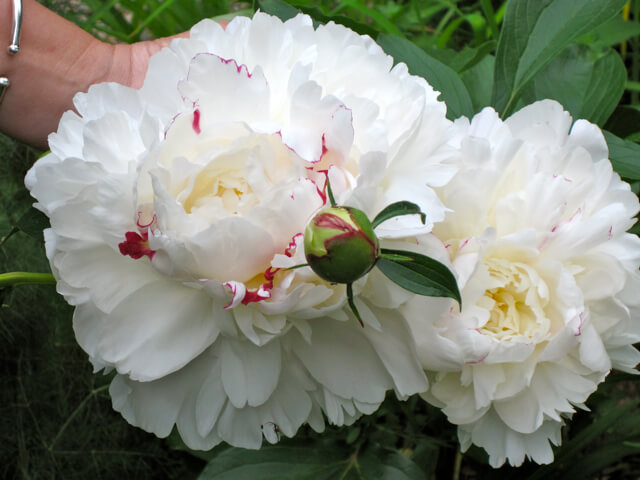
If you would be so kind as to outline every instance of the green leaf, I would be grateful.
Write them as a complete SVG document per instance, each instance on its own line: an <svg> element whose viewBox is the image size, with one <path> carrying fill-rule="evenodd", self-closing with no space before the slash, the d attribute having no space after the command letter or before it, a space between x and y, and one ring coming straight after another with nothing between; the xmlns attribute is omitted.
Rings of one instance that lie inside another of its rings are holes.
<svg viewBox="0 0 640 480"><path fill-rule="evenodd" d="M528 103L547 98L555 99L563 105L572 115L575 119L582 118L602 126L611 115L623 94L627 74L625 65L617 52L611 49L598 58L593 58L593 53L586 47L576 45L566 49L543 70L534 79L523 95L523 100Z"/></svg>
<svg viewBox="0 0 640 480"><path fill-rule="evenodd" d="M360 473L360 478L368 480L424 480L424 472L412 461L397 451L386 450L379 448L368 448L358 460Z"/></svg>
<svg viewBox="0 0 640 480"><path fill-rule="evenodd" d="M225 443L221 443L212 449L207 451L197 450L192 450L185 444L176 427L174 427L169 436L165 440L165 442L170 449L173 450L185 452L203 461L208 462L226 450L234 448Z"/></svg>
<svg viewBox="0 0 640 480"><path fill-rule="evenodd" d="M340 4L354 9L371 18L375 24L377 24L380 29L388 33L395 35L402 36L402 32L393 22L388 19L381 13L375 9L371 8L365 4L365 2L358 0L341 0Z"/></svg>
<svg viewBox="0 0 640 480"><path fill-rule="evenodd" d="M464 72L473 67L477 64L484 59L495 49L496 45L496 40L490 40L483 43L474 49L470 49L473 55L466 59L466 60L456 71L460 73ZM467 48L462 50L463 52L467 50Z"/></svg>
<svg viewBox="0 0 640 480"><path fill-rule="evenodd" d="M319 8L306 6L302 3L292 2L292 5L281 0L261 0L257 3L261 11L276 16L284 21L294 17L301 12L311 16L314 21L314 26L332 21L344 25L360 34L375 37L378 32L375 28L357 21L350 17L339 15L325 15Z"/></svg>
<svg viewBox="0 0 640 480"><path fill-rule="evenodd" d="M494 72L495 58L489 54L477 64L462 74L462 78L467 88L472 100L474 112L480 112L483 108L491 105L491 100Z"/></svg>
<svg viewBox="0 0 640 480"><path fill-rule="evenodd" d="M617 107L605 125L604 128L618 137L624 138L637 133L640 128L640 109L633 106L622 105Z"/></svg>
<svg viewBox="0 0 640 480"><path fill-rule="evenodd" d="M30 208L16 223L16 227L28 235L40 241L43 241L43 230L49 227L49 220L45 214L34 208Z"/></svg>
<svg viewBox="0 0 640 480"><path fill-rule="evenodd" d="M623 444L615 443L599 447L597 450L591 451L586 455L580 457L580 461L572 462L567 470L563 471L563 478L578 479L598 478L598 474L602 472L605 468L618 462L624 457L640 453L639 449Z"/></svg>
<svg viewBox="0 0 640 480"><path fill-rule="evenodd" d="M421 211L419 206L411 202L405 201L400 201L389 205L376 215L372 223L374 229L383 222L391 218L399 216L416 214L419 215L423 224L426 222L426 215Z"/></svg>
<svg viewBox="0 0 640 480"><path fill-rule="evenodd" d="M343 446L310 443L303 445L286 445L268 446L258 450L248 450L237 448L225 450L209 462L197 480L346 480L424 480L424 474L416 464L398 452L384 449L378 446L369 446L358 456L358 452Z"/></svg>
<svg viewBox="0 0 640 480"><path fill-rule="evenodd" d="M606 131L603 131L609 150L609 157L613 165L614 170L622 177L631 180L640 180L640 145L624 140Z"/></svg>
<svg viewBox="0 0 640 480"><path fill-rule="evenodd" d="M354 443L358 438L361 432L361 428L359 425L355 425L350 427L346 438L345 441L349 445Z"/></svg>
<svg viewBox="0 0 640 480"><path fill-rule="evenodd" d="M575 461L582 451L589 446L618 421L621 421L634 408L640 403L640 400L634 400L621 407L615 408L609 411L581 431L574 437L567 442L558 451L553 465L540 467L528 480L542 480L546 478L563 464L568 465ZM587 478L589 477L576 477L570 476L566 478ZM584 460L580 455L580 461Z"/></svg>
<svg viewBox="0 0 640 480"><path fill-rule="evenodd" d="M425 78L434 89L441 92L440 99L447 104L447 117L451 119L457 118L463 115L469 117L473 115L473 106L468 92L459 75L451 68L428 54L410 41L403 38L383 34L378 36L377 41L382 48L398 62L406 63L411 73Z"/></svg>
<svg viewBox="0 0 640 480"><path fill-rule="evenodd" d="M480 3L483 10L491 31L492 36L497 39L499 36L499 31L496 19L496 15L492 5L491 0L480 0Z"/></svg>
<svg viewBox="0 0 640 480"><path fill-rule="evenodd" d="M241 479L262 480L332 480L340 477L341 473L348 467L351 452L347 449L334 447L320 447L313 445L278 445L264 447L259 450L248 450L237 448L233 448L226 450L209 462L197 480L237 480Z"/></svg>
<svg viewBox="0 0 640 480"><path fill-rule="evenodd" d="M277 16L279 18L283 21L285 21L296 16L299 12L299 10L292 6L281 0L260 0L258 2L260 10L271 15Z"/></svg>
<svg viewBox="0 0 640 480"><path fill-rule="evenodd" d="M563 50L574 40L614 17L623 7L626 0L510 0L507 4L503 26L496 53L495 77L492 100L494 106L505 118L512 113L524 87Z"/></svg>
<svg viewBox="0 0 640 480"><path fill-rule="evenodd" d="M102 4L99 8L92 13L90 17L86 20L82 26L86 29L89 29L95 26L97 22L101 20L117 2L117 0L108 0Z"/></svg>
<svg viewBox="0 0 640 480"><path fill-rule="evenodd" d="M589 34L578 40L582 43L588 44L592 46L601 47L610 47L621 43L635 36L640 35L640 22L626 20L621 16L616 16L609 21L601 25L595 29Z"/></svg>
<svg viewBox="0 0 640 480"><path fill-rule="evenodd" d="M248 17L252 17L253 13L254 13L252 9L241 9L239 10L235 10L231 12L211 17L211 19L217 22L225 21L229 22L236 17L241 16Z"/></svg>
<svg viewBox="0 0 640 480"><path fill-rule="evenodd" d="M171 7L176 0L165 0L159 5L137 26L135 30L128 35L130 41L135 37L156 18L160 15L167 9Z"/></svg>
<svg viewBox="0 0 640 480"><path fill-rule="evenodd" d="M432 258L414 252L388 249L382 249L382 253L375 265L390 279L402 287L414 293L427 296L453 298L461 305L461 298L455 277L445 265ZM399 259L398 256L410 257L410 260Z"/></svg>
<svg viewBox="0 0 640 480"><path fill-rule="evenodd" d="M435 58L448 66L459 74L461 74L474 66L481 61L495 49L496 44L496 40L490 40L483 43L476 48L466 46L461 50L458 51L448 48L441 49L437 48L431 48L427 50L427 54Z"/></svg>
<svg viewBox="0 0 640 480"><path fill-rule="evenodd" d="M416 446L411 457L412 461L418 465L425 473L425 478L435 478L435 472L438 461L438 459L442 445L432 438L428 437L423 438L418 438L416 441Z"/></svg>

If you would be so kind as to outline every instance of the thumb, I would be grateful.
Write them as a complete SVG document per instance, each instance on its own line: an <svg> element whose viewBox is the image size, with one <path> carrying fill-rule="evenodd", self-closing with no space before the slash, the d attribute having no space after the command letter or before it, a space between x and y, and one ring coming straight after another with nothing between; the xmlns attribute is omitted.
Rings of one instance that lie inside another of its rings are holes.
<svg viewBox="0 0 640 480"><path fill-rule="evenodd" d="M164 48L169 47L172 41L177 38L189 38L190 32L186 31L172 36L155 39L153 40L140 42L130 45L130 86L136 88L140 88L144 81L150 57ZM218 23L225 29L228 22L222 21Z"/></svg>

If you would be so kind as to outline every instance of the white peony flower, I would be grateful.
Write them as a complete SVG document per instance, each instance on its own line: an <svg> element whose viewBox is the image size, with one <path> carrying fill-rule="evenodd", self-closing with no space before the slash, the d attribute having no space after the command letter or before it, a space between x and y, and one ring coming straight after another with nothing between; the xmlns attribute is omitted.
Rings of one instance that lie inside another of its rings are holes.
<svg viewBox="0 0 640 480"><path fill-rule="evenodd" d="M304 422L321 431L325 415L332 424L347 424L377 408L390 388L402 397L427 389L427 380L418 362L407 324L396 308L411 296L374 272L353 285L365 329L356 322L346 304L344 285L329 285L306 268L286 269L305 262L301 234L312 215L326 204L326 183L328 175L339 203L355 206L372 215L393 201L406 200L419 204L431 222L444 218L445 209L429 186L445 185L456 169L445 163L448 135L453 129L435 92L424 80L409 75L404 64L397 65L371 40L333 23L314 30L310 17L299 16L285 23L259 12L253 19L237 18L225 30L210 20L194 26L190 39L180 39L152 58L144 86L138 91L115 84L98 84L73 99L79 115L67 111L50 140L51 153L36 163L25 182L52 224L45 232L47 254L61 294L76 307L73 322L78 341L97 369L117 370L110 389L114 406L130 423L164 437L176 426L188 446L206 450L221 441L248 448L259 448L264 434L269 441L277 441L280 433L291 437ZM398 217L378 227L379 237L400 239L430 231L415 217Z"/></svg>
<svg viewBox="0 0 640 480"><path fill-rule="evenodd" d="M455 270L462 295L462 309L448 299L416 298L406 309L421 361L432 384L424 398L443 409L451 422L457 425L463 451L473 443L488 451L491 465L497 468L506 461L519 466L526 456L541 464L554 460L550 442L559 446L562 422L587 399L612 368L634 373L640 354L631 344L640 340L640 274L640 239L625 232L633 225L639 199L612 169L602 132L584 119L575 122L555 101L544 101L530 105L503 122L493 110L487 108L469 122L461 119L460 172L438 193L451 211L433 230L440 242L439 256Z"/></svg>

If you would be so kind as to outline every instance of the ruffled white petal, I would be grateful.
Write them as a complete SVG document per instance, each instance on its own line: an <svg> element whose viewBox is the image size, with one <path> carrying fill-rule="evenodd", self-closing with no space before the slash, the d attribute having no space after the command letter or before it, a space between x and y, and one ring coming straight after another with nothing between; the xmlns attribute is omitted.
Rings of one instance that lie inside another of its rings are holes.
<svg viewBox="0 0 640 480"><path fill-rule="evenodd" d="M285 22L259 12L252 19L237 17L224 29L208 19L194 26L188 39L180 38L151 58L143 87L137 90L114 84L100 84L73 98L78 114L67 112L50 138L51 153L37 162L24 179L40 209L49 216L52 228L45 233L47 255L60 292L75 308L73 331L96 369L116 369L117 375L110 388L114 406L131 423L163 437L175 426L188 446L205 450L222 441L249 449L292 435L306 422L321 432L326 417L331 424L344 425L374 411L391 388L400 398L428 389L402 309L411 297L377 273L361 280L354 286L366 323L362 329L348 308L344 286L328 284L307 268L288 269L305 263L302 234L309 219L327 203L327 179L339 201L362 207L372 217L394 200L417 202L427 215L426 226L414 216L385 222L378 233L400 244L415 245L447 211L432 188L444 186L455 173L454 149L446 143L457 134L434 90L422 79L410 75L405 64L396 65L372 40L333 23L314 29L311 19L303 14Z"/></svg>
<svg viewBox="0 0 640 480"><path fill-rule="evenodd" d="M517 467L528 457L539 464L553 461L550 443L559 444L561 425L583 403L613 367L632 372L640 357L633 345L637 341L640 324L637 295L630 295L640 279L640 243L626 232L639 208L637 198L612 170L604 138L598 127L582 120L574 122L557 102L545 101L529 105L502 123L495 112L487 108L470 121L457 121L460 133L452 142L459 150L458 164L460 169L452 181L436 191L450 210L442 222L434 225L434 233L444 244L462 292L461 309L448 299L416 299L404 307L422 364L428 372L432 390L422 396L442 409L457 428L463 450L476 443L488 452L492 466L497 467L507 461Z"/></svg>

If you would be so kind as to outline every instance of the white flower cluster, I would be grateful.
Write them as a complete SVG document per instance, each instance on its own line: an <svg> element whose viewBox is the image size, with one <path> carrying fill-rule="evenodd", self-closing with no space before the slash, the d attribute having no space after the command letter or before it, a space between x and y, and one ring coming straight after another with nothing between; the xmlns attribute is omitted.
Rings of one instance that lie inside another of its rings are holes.
<svg viewBox="0 0 640 480"><path fill-rule="evenodd" d="M474 443L488 450L492 465L521 464L525 457L549 463L564 419L583 403L612 368L632 371L640 357L632 345L640 339L639 297L640 240L627 232L639 207L637 198L612 170L600 129L582 120L574 123L558 104L547 100L527 107L504 122L489 108L470 120L448 121L437 91L386 55L372 40L333 23L314 29L311 19L302 15L285 22L258 12L253 19L235 18L225 30L210 20L194 26L189 39L180 39L152 58L143 88L136 90L114 84L100 84L75 97L77 113L67 112L50 140L51 152L31 168L25 182L52 224L45 232L46 249L59 291L74 307L75 335L96 369L116 370L110 389L114 407L132 424L164 437L176 426L188 447L207 450L221 441L251 449L293 434L304 423L321 432L325 423L345 425L377 409L389 389L401 398L417 393L443 410L458 427L463 449ZM338 201L373 215L390 203L403 200L417 204L428 217L426 226L415 216L396 217L375 229L383 245L409 249L435 257L453 269L462 295L462 309L451 299L414 296L374 270L353 285L364 329L347 306L345 287L322 280L304 265L303 232L310 218L327 203L328 178Z"/></svg>
<svg viewBox="0 0 640 480"><path fill-rule="evenodd" d="M593 393L612 368L630 372L640 360L640 354L632 345L640 340L640 238L625 232L633 225L639 199L612 169L604 137L596 126L583 120L574 122L556 101L542 101L522 109L503 123L492 109L486 109L470 121L460 120L458 172L452 181L437 192L451 212L432 231L441 242L439 256L449 262L457 277L462 297L462 310L444 299L416 298L406 310L421 361L431 380L431 387L422 397L442 408L450 421L458 425L458 434L463 450L473 443L484 448L496 468L506 461L519 466L527 456L539 463L550 463L554 458L549 441L559 446L562 422Z"/></svg>

